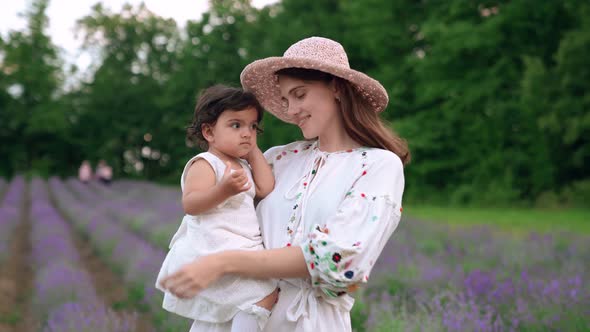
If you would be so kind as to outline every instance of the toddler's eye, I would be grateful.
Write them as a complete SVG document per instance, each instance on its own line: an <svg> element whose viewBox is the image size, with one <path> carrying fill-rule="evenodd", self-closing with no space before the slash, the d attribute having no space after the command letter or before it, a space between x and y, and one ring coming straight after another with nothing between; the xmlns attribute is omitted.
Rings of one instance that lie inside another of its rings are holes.
<svg viewBox="0 0 590 332"><path fill-rule="evenodd" d="M238 129L240 128L240 124L236 122L231 124L231 128Z"/></svg>
<svg viewBox="0 0 590 332"><path fill-rule="evenodd" d="M251 127L252 130L257 130L258 128L258 124L252 124Z"/></svg>

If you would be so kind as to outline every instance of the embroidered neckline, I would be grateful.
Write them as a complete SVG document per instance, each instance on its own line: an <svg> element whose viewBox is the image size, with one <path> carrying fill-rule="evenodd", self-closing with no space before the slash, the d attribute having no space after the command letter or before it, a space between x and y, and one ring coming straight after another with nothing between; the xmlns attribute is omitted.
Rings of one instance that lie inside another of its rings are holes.
<svg viewBox="0 0 590 332"><path fill-rule="evenodd" d="M370 149L369 147L363 146L351 149L341 150L330 152L320 150L318 146L319 144L319 140L316 140L313 144L313 149L318 151L318 152L328 156L331 155L344 154L349 153L358 152Z"/></svg>
<svg viewBox="0 0 590 332"><path fill-rule="evenodd" d="M319 157L319 163L320 163L332 154L343 153L362 152L361 163L361 171L344 198L345 199L350 198L354 192L355 186L359 179L367 174L367 150L371 149L367 147L361 147L353 149L328 153L320 151L317 147L317 141L313 143L305 146L305 149L311 149L314 155L314 164L311 169L312 170L299 179L294 185L298 191L295 196L295 199L291 215L287 223L286 232L287 230L287 240L286 246L291 246L297 235L303 232L304 223L302 223L303 216L302 205L304 198L308 192L310 183L316 176L320 167L315 164ZM361 197L366 198L366 194L361 193Z"/></svg>
<svg viewBox="0 0 590 332"><path fill-rule="evenodd" d="M349 153L366 151L372 148L363 146L357 148L337 151L331 152L327 152L319 150L318 145L318 141L316 141L307 143L299 149L286 149L276 155L274 159L278 161L287 156L291 154L297 154L303 151L310 150L314 151L327 157L333 155L347 154Z"/></svg>

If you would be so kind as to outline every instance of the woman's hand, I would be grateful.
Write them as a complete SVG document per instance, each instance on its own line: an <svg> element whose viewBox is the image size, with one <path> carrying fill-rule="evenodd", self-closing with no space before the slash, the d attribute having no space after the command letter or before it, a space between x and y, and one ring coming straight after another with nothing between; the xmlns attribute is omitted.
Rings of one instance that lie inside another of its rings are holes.
<svg viewBox="0 0 590 332"><path fill-rule="evenodd" d="M166 289L179 298L186 299L194 297L198 293L206 288L223 276L223 266L218 255L210 255L202 257L191 263L188 263L179 270L160 281L160 286Z"/></svg>

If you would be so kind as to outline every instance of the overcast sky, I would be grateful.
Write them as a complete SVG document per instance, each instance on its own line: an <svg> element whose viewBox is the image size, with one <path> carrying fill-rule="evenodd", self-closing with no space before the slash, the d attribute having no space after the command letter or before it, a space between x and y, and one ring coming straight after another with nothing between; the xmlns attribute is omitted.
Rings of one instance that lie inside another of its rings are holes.
<svg viewBox="0 0 590 332"><path fill-rule="evenodd" d="M88 56L77 52L81 41L75 39L73 30L76 20L90 13L90 8L98 2L102 2L103 6L117 12L121 9L124 3L129 3L136 6L143 1L148 9L160 16L175 19L181 26L188 20L199 20L208 7L208 0L51 0L47 12L50 22L48 31L54 43L65 50L66 61L72 63L74 62L83 68L87 66L90 60ZM0 33L4 38L10 30L22 30L27 22L17 13L23 13L30 4L30 0L0 0ZM252 0L252 4L257 7L261 7L279 0Z"/></svg>

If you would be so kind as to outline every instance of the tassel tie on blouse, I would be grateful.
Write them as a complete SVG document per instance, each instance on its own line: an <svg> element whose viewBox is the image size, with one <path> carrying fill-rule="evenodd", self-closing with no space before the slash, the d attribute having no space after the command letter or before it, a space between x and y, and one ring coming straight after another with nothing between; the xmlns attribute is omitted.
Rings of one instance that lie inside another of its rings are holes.
<svg viewBox="0 0 590 332"><path fill-rule="evenodd" d="M321 294L321 291L314 289L309 282L309 280L296 280L299 281L295 287L299 288L297 294L288 308L286 314L287 320L296 323L301 319L302 319L301 323L304 331L312 331L314 327L314 323L318 318L318 301L323 301L337 307L341 310L349 312L352 308L355 300L349 296L345 296L334 298L326 297ZM295 280L290 280L289 283L290 283Z"/></svg>
<svg viewBox="0 0 590 332"><path fill-rule="evenodd" d="M308 198L320 184L321 180L327 175L319 171L327 161L329 154L315 149L308 160L304 169L309 170L295 182L284 195L285 199L294 200L294 210L288 224L292 232L287 238L289 243L295 244L301 242L298 237L303 233L301 228L305 226L304 219L307 204L304 203ZM318 301L323 301L335 306L341 307L342 310L351 311L354 300L348 296L344 296L336 298L324 297L322 291L312 287L309 280L294 280L290 279L289 283L294 284L295 287L299 288L295 297L287 310L286 316L289 321L296 322L300 320L304 331L312 331L317 317L318 305Z"/></svg>

